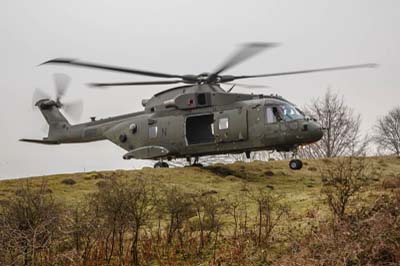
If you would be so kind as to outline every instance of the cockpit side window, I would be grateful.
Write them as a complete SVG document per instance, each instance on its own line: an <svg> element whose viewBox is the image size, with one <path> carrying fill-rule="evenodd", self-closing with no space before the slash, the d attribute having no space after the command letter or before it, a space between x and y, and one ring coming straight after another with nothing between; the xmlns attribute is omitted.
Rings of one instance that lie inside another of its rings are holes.
<svg viewBox="0 0 400 266"><path fill-rule="evenodd" d="M279 106L274 106L273 108L272 106L272 111L274 116L276 120L277 121L279 122L283 120L282 108Z"/></svg>
<svg viewBox="0 0 400 266"><path fill-rule="evenodd" d="M273 123L283 121L290 121L294 120L303 119L304 115L300 112L293 106L286 104L281 104L283 105L268 106L266 107L265 112L265 119L266 123Z"/></svg>
<svg viewBox="0 0 400 266"><path fill-rule="evenodd" d="M273 113L272 108L273 107L267 107L266 110L265 117L266 123L272 123L276 122L276 120Z"/></svg>
<svg viewBox="0 0 400 266"><path fill-rule="evenodd" d="M278 106L267 106L265 110L265 119L266 123L274 123L282 121L283 119L282 111L280 107Z"/></svg>

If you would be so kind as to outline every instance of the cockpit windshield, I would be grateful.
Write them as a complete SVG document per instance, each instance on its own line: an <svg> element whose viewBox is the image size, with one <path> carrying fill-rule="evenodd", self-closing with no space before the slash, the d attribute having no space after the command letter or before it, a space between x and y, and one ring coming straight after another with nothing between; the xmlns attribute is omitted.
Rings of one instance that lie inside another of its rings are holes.
<svg viewBox="0 0 400 266"><path fill-rule="evenodd" d="M304 115L300 112L299 111L301 110L299 110L293 106L289 105L285 104L287 105L282 105L280 106L284 117L284 120L288 121L293 120L303 119L304 117Z"/></svg>
<svg viewBox="0 0 400 266"><path fill-rule="evenodd" d="M283 121L289 121L302 119L304 118L304 114L297 108L291 105L287 104L283 104L279 105L267 106L266 111L266 121L267 123L271 123Z"/></svg>

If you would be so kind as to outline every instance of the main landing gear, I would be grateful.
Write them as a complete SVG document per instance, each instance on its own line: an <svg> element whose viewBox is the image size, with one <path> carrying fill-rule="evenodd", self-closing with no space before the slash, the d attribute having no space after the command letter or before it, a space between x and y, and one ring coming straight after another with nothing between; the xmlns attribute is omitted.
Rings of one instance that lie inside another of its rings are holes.
<svg viewBox="0 0 400 266"><path fill-rule="evenodd" d="M300 159L296 159L297 155L297 147L293 152L293 158L289 163L289 167L293 170L300 170L302 168L303 164L301 160Z"/></svg>
<svg viewBox="0 0 400 266"><path fill-rule="evenodd" d="M191 157L187 157L186 159L190 166L196 167L200 167L200 168L204 166L200 163L199 162L199 158L197 155L194 159L193 163L192 164Z"/></svg>
<svg viewBox="0 0 400 266"><path fill-rule="evenodd" d="M161 161L158 162L154 164L154 168L169 168L169 167L168 163Z"/></svg>

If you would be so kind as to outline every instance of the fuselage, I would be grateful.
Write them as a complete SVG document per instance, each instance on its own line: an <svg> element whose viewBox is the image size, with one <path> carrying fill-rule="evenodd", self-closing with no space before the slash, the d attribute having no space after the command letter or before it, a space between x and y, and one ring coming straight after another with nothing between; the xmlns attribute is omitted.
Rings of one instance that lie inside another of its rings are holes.
<svg viewBox="0 0 400 266"><path fill-rule="evenodd" d="M124 155L124 159L137 158L143 159L178 158L227 153L236 153L263 150L274 150L289 151L299 146L318 141L322 136L321 126L313 119L305 117L302 112L289 102L281 97L260 95L227 93L215 89L211 90L197 87L195 91L190 86L167 91L160 95L156 95L149 101L145 103L145 111L77 125L69 127L65 134L60 135L59 143L87 142L107 139L129 152Z"/></svg>

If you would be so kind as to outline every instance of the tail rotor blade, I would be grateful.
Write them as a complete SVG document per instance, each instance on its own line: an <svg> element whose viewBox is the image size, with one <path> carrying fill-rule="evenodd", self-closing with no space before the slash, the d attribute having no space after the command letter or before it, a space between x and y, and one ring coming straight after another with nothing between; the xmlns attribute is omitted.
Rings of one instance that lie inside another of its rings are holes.
<svg viewBox="0 0 400 266"><path fill-rule="evenodd" d="M79 121L83 111L83 102L80 100L76 100L78 101L74 101L62 104L62 107L65 113L75 121Z"/></svg>
<svg viewBox="0 0 400 266"><path fill-rule="evenodd" d="M34 108L36 103L40 100L45 99L50 99L50 96L46 94L46 93L41 90L37 88L36 88L33 94L32 99L32 108Z"/></svg>
<svg viewBox="0 0 400 266"><path fill-rule="evenodd" d="M58 102L65 94L67 89L70 82L70 78L68 75L61 73L57 73L53 75L55 84L56 94L56 98Z"/></svg>

